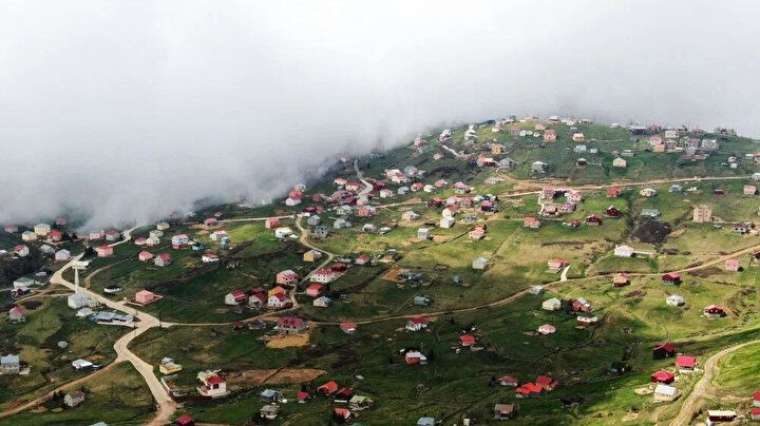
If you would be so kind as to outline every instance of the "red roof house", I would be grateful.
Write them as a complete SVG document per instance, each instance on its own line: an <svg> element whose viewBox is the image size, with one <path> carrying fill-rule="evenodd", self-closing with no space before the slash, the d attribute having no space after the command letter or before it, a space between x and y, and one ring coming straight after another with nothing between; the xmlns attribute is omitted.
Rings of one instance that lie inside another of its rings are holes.
<svg viewBox="0 0 760 426"><path fill-rule="evenodd" d="M558 383L549 376L541 375L543 376L538 376L535 381L537 385L541 386L542 388L543 389L547 391L551 391L555 389Z"/></svg>
<svg viewBox="0 0 760 426"><path fill-rule="evenodd" d="M312 283L307 287L306 292L306 294L311 297L317 297L321 296L325 289L325 286L319 283Z"/></svg>
<svg viewBox="0 0 760 426"><path fill-rule="evenodd" d="M336 381L330 381L325 383L317 388L317 392L325 396L329 396L333 394L338 391L339 387Z"/></svg>
<svg viewBox="0 0 760 426"><path fill-rule="evenodd" d="M682 372L687 371L693 371L697 365L697 361L696 357L691 356L681 355L676 358L675 364L678 369Z"/></svg>
<svg viewBox="0 0 760 426"><path fill-rule="evenodd" d="M673 382L675 377L673 373L663 370L659 370L650 376L652 382L656 383L660 383L669 384Z"/></svg>
<svg viewBox="0 0 760 426"><path fill-rule="evenodd" d="M474 345L476 343L476 339L475 336L469 334L465 334L460 336L459 335L459 339L461 346L465 347L469 347Z"/></svg>

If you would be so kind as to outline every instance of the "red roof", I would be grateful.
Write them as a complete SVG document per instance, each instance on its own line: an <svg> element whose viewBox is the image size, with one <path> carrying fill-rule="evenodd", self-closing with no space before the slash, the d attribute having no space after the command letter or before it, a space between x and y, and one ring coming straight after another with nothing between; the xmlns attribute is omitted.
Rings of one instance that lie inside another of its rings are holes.
<svg viewBox="0 0 760 426"><path fill-rule="evenodd" d="M350 410L346 408L341 408L339 407L334 409L334 413L337 417L341 417L345 419L347 419L351 417L351 412Z"/></svg>
<svg viewBox="0 0 760 426"><path fill-rule="evenodd" d="M215 374L206 378L206 383L211 384L220 384L225 382L225 380L220 376L216 374Z"/></svg>
<svg viewBox="0 0 760 426"><path fill-rule="evenodd" d="M476 339L474 336L467 334L459 336L460 344L465 347L474 345L476 343Z"/></svg>
<svg viewBox="0 0 760 426"><path fill-rule="evenodd" d="M340 328L345 331L354 330L357 328L357 324L354 322L349 321L345 321L340 323Z"/></svg>
<svg viewBox="0 0 760 426"><path fill-rule="evenodd" d="M428 317L421 316L417 316L410 318L408 321L414 324L426 324L430 321L426 318Z"/></svg>
<svg viewBox="0 0 760 426"><path fill-rule="evenodd" d="M753 395L753 400L758 401L760 401L760 391L756 391Z"/></svg>
<svg viewBox="0 0 760 426"><path fill-rule="evenodd" d="M655 346L654 350L656 350L661 349L667 351L665 352L673 353L675 352L675 348L672 342L665 342Z"/></svg>
<svg viewBox="0 0 760 426"><path fill-rule="evenodd" d="M674 379L674 375L667 371L661 370L654 373L650 376L652 382L669 383L671 383Z"/></svg>
<svg viewBox="0 0 760 426"><path fill-rule="evenodd" d="M499 382L504 383L508 385L515 385L515 387L518 383L518 381L515 377L508 375L507 375L500 377L498 380Z"/></svg>
<svg viewBox="0 0 760 426"><path fill-rule="evenodd" d="M193 418L189 415L186 414L181 416L176 419L175 424L178 426L187 426L193 424L194 421Z"/></svg>
<svg viewBox="0 0 760 426"><path fill-rule="evenodd" d="M697 365L697 361L696 357L681 355L683 356L678 356L676 359L676 366L686 368L693 368Z"/></svg>
<svg viewBox="0 0 760 426"><path fill-rule="evenodd" d="M326 395L330 395L334 393L338 390L338 386L337 382L333 381L330 381L322 385L317 388L317 391Z"/></svg>
<svg viewBox="0 0 760 426"><path fill-rule="evenodd" d="M299 391L297 394L297 399L300 401L304 401L310 398L311 395L307 392L303 391Z"/></svg>
<svg viewBox="0 0 760 426"><path fill-rule="evenodd" d="M760 416L760 408L755 407L757 408L751 408L751 416L754 417Z"/></svg>
<svg viewBox="0 0 760 426"><path fill-rule="evenodd" d="M547 390L551 390L556 386L556 382L549 376L541 375L543 376L538 376L536 379L536 385L540 386L545 389Z"/></svg>
<svg viewBox="0 0 760 426"><path fill-rule="evenodd" d="M534 383L526 383L516 389L516 393L528 396L532 394L540 394L543 390L542 386Z"/></svg>

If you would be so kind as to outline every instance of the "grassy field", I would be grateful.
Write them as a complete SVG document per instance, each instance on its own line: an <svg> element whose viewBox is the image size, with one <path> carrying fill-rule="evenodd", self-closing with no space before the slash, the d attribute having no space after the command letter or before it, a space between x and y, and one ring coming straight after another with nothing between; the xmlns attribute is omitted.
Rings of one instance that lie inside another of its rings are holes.
<svg viewBox="0 0 760 426"><path fill-rule="evenodd" d="M22 397L26 399L33 395L39 395L59 385L80 377L83 373L74 371L70 363L76 358L85 358L102 365L109 364L115 357L112 345L126 330L122 327L97 325L87 320L74 318L75 312L67 307L65 297L53 297L45 300L43 305L33 311L29 310L26 322L19 324L9 324L6 317L0 318L0 330L2 330L2 353L17 353L30 367L30 375L0 376L0 403L4 406ZM61 349L58 344L61 340L69 343L65 349Z"/></svg>

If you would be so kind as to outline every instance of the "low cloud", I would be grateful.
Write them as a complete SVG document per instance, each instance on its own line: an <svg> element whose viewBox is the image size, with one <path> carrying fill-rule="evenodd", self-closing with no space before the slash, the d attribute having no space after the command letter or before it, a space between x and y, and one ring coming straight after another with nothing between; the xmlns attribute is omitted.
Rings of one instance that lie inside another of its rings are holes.
<svg viewBox="0 0 760 426"><path fill-rule="evenodd" d="M0 165L0 222L27 222L71 208L87 216L92 227L153 220L177 209L187 209L199 198L268 200L344 153L352 154L409 142L415 134L439 125L495 118L511 114L568 114L611 121L734 127L746 135L759 135L760 57L757 53L759 2L645 1L376 2L328 1L315 2L73 1L64 3L7 1L0 4Z"/></svg>

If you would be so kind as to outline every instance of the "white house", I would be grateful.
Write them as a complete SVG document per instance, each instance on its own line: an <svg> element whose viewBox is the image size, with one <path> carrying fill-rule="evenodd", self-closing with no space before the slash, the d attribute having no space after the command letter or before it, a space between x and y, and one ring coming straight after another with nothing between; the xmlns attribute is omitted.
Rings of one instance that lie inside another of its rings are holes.
<svg viewBox="0 0 760 426"><path fill-rule="evenodd" d="M37 240L37 234L31 231L24 231L22 234L22 241L29 242Z"/></svg>
<svg viewBox="0 0 760 426"><path fill-rule="evenodd" d="M447 229L453 227L455 223L455 219L451 216L441 217L439 224L439 227L442 228Z"/></svg>
<svg viewBox="0 0 760 426"><path fill-rule="evenodd" d="M428 240L431 236L430 229L425 227L422 227L417 230L417 239L421 241Z"/></svg>
<svg viewBox="0 0 760 426"><path fill-rule="evenodd" d="M615 168L626 168L627 166L627 161L624 159L620 157L618 157L613 160L612 165Z"/></svg>
<svg viewBox="0 0 760 426"><path fill-rule="evenodd" d="M476 270L485 270L488 264L488 260L484 257L480 256L473 260L472 264L472 268Z"/></svg>
<svg viewBox="0 0 760 426"><path fill-rule="evenodd" d="M663 401L672 401L678 398L679 394L678 390L674 387L660 383L655 387L654 394L654 399L656 402Z"/></svg>
<svg viewBox="0 0 760 426"><path fill-rule="evenodd" d="M685 303L683 296L675 294L671 294L666 297L666 304L670 306L673 306L678 307L684 305Z"/></svg>
<svg viewBox="0 0 760 426"><path fill-rule="evenodd" d="M51 230L51 226L48 224L44 223L40 223L34 226L34 233L39 236L41 237L45 237Z"/></svg>
<svg viewBox="0 0 760 426"><path fill-rule="evenodd" d="M71 256L71 254L69 250L65 249L61 249L55 253L55 261L59 262L66 261L70 260Z"/></svg>
<svg viewBox="0 0 760 426"><path fill-rule="evenodd" d="M561 301L557 298L546 299L542 304L542 309L549 311L556 311L560 309L562 305Z"/></svg>
<svg viewBox="0 0 760 426"><path fill-rule="evenodd" d="M632 257L634 253L634 249L631 247L627 245L620 245L615 247L614 251L614 255L618 257Z"/></svg>
<svg viewBox="0 0 760 426"><path fill-rule="evenodd" d="M69 308L77 310L86 307L94 308L99 304L94 300L85 294L77 292L68 296L67 301Z"/></svg>
<svg viewBox="0 0 760 426"><path fill-rule="evenodd" d="M281 239L286 238L293 234L293 231L288 227L279 227L275 229L274 233L276 238Z"/></svg>

